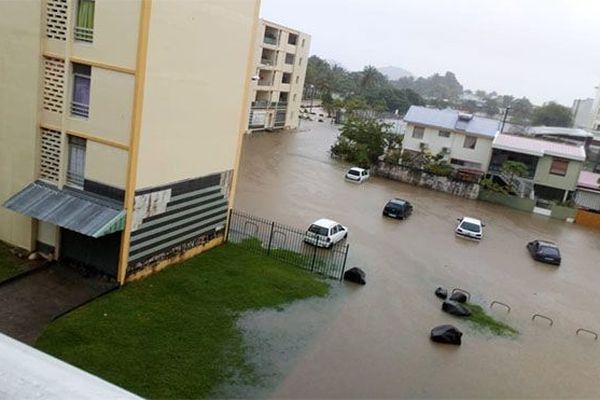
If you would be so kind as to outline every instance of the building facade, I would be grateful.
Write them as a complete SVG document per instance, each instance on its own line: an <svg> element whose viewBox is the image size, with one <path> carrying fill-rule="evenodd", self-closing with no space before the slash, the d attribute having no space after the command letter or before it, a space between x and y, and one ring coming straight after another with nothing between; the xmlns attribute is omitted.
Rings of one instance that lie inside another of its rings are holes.
<svg viewBox="0 0 600 400"><path fill-rule="evenodd" d="M578 99L574 100L571 110L573 117L573 125L575 128L586 129L591 129L592 125L592 114L594 102L594 99L590 98L585 99Z"/></svg>
<svg viewBox="0 0 600 400"><path fill-rule="evenodd" d="M229 2L169 0L96 1L92 0L27 0L0 3L0 32L5 50L0 55L0 64L7 67L0 78L0 143L0 201L6 206L0 210L0 240L33 251L38 251L98 269L121 281L194 254L223 241L223 233L235 183L235 171L239 160L241 137L247 125L247 102L258 23L259 0ZM214 40L216 35L228 39L225 47Z"/></svg>
<svg viewBox="0 0 600 400"><path fill-rule="evenodd" d="M251 86L250 105L250 110L248 122L248 131L297 128L299 123L299 113L308 61L311 37L304 33L261 19L259 25L254 57L254 75Z"/></svg>
<svg viewBox="0 0 600 400"><path fill-rule="evenodd" d="M450 109L439 110L418 106L411 106L404 118L406 124L404 138L402 144L404 154L418 154L424 151L428 151L435 155L442 154L447 162L452 166L458 169L471 170L482 173L486 173L490 161L493 139L499 128L499 121L463 113Z"/></svg>

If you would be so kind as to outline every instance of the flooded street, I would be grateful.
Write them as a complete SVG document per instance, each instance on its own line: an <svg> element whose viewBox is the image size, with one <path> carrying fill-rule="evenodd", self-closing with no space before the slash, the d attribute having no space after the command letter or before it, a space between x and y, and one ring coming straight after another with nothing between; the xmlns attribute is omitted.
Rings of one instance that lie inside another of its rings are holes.
<svg viewBox="0 0 600 400"><path fill-rule="evenodd" d="M245 138L239 184L236 196L236 208L263 217L302 228L319 218L328 217L349 227L350 251L347 267L359 266L367 272L367 286L357 288L342 284L342 300L320 305L319 327L289 366L272 396L277 398L470 397L484 398L513 397L598 397L600 393L600 342L585 334L575 336L576 328L586 328L600 333L600 233L587 228L482 202L468 200L375 177L361 186L343 180L346 166L330 159L328 151L338 132L328 124L303 121L299 132L259 133ZM521 332L516 338L496 337L442 312L440 302L432 293L437 286L466 289L473 295L472 302L480 304L495 317L505 321ZM559 268L534 262L524 246L532 239L550 239L560 244L563 262ZM482 219L486 225L484 239L479 243L456 238L452 232L457 218L464 215ZM453 323L464 332L462 347L447 347L429 342L429 332L433 326ZM414 205L413 216L402 222L381 217L384 203L392 197L402 197ZM509 304L513 310L508 314L501 308L488 309L493 299ZM534 313L546 315L555 320L552 328L543 320L530 321Z"/></svg>

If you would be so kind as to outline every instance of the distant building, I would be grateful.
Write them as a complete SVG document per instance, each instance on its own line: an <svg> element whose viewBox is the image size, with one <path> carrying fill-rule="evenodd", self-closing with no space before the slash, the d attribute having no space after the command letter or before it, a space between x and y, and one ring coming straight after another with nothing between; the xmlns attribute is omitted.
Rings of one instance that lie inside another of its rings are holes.
<svg viewBox="0 0 600 400"><path fill-rule="evenodd" d="M242 135L246 129L252 58L258 23L259 1L147 0L107 1L81 0L0 1L0 36L2 40L0 87L0 139L0 205L0 241L95 268L124 282L125 278L156 269L222 243Z"/></svg>
<svg viewBox="0 0 600 400"><path fill-rule="evenodd" d="M404 118L406 125L403 143L403 154L412 154L417 155L425 150L435 154L443 154L445 160L456 169L469 170L476 172L485 173L488 168L491 156L493 139L500 128L500 121L467 114L451 109L440 110L418 106L411 106Z"/></svg>
<svg viewBox="0 0 600 400"><path fill-rule="evenodd" d="M311 37L305 33L265 20L260 20L254 57L255 72L252 84L250 110L248 124L248 131L297 128L299 123L299 113L308 61Z"/></svg>
<svg viewBox="0 0 600 400"><path fill-rule="evenodd" d="M600 85L596 89L596 96L594 99L591 112L590 124L589 128L595 131L600 131Z"/></svg>
<svg viewBox="0 0 600 400"><path fill-rule="evenodd" d="M569 199L577 188L578 179L586 157L584 145L571 144L507 134L499 134L494 138L492 157L488 173L499 177L511 185L518 195L548 202L563 202ZM502 165L507 161L522 162L527 168L527 173L521 177L508 177L503 175Z"/></svg>
<svg viewBox="0 0 600 400"><path fill-rule="evenodd" d="M575 128L588 129L592 129L592 114L594 102L594 99L590 98L585 99L578 99L574 100L571 111L573 118L573 125Z"/></svg>

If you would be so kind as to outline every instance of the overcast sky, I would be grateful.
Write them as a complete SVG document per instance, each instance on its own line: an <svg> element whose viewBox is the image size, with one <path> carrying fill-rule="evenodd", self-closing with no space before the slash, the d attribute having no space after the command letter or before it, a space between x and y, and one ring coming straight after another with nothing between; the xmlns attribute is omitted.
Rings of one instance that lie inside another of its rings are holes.
<svg viewBox="0 0 600 400"><path fill-rule="evenodd" d="M600 0L262 0L261 17L312 34L311 54L336 61L351 70L361 69L365 65L386 66L391 65L404 68L418 76L427 76L437 72L453 71L466 89L479 89L517 96L526 96L536 103L554 100L570 107L574 98L595 97L595 88L600 82Z"/></svg>

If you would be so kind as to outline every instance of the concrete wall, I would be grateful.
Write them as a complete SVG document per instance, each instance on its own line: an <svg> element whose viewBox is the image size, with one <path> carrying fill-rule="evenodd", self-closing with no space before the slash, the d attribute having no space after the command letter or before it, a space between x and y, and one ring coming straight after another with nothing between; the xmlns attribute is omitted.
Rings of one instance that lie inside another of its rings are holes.
<svg viewBox="0 0 600 400"><path fill-rule="evenodd" d="M437 176L426 172L414 170L397 165L380 163L372 169L374 175L375 175L398 181L439 191L471 199L477 199L479 195L480 185L476 183L470 183L457 181L447 177Z"/></svg>
<svg viewBox="0 0 600 400"><path fill-rule="evenodd" d="M450 148L450 153L444 157L448 160L454 158L481 164L481 171L487 171L490 162L492 150L492 138L477 136L477 140L475 149L468 149L464 148L465 133L451 131L450 137L446 138L438 135L441 129L429 127L425 127L423 139L417 139L412 136L415 125L409 123L406 127L405 134L403 141L403 149L417 151L421 151L420 144L425 142L428 146L428 148L434 155L440 153L444 147Z"/></svg>
<svg viewBox="0 0 600 400"><path fill-rule="evenodd" d="M90 141L88 141L86 147L86 155L85 178L91 180L121 189L125 188L126 182L128 155L127 151Z"/></svg>
<svg viewBox="0 0 600 400"><path fill-rule="evenodd" d="M535 201L527 198L521 198L517 196L512 196L481 189L479 193L479 200L485 201L502 205L519 210L529 212L533 212L535 205Z"/></svg>
<svg viewBox="0 0 600 400"><path fill-rule="evenodd" d="M576 189L577 183L583 164L582 162L576 161L569 161L567 172L566 176L562 176L550 174L550 168L552 163L553 157L549 156L545 156L539 159L534 179L535 183L560 189L572 191Z"/></svg>
<svg viewBox="0 0 600 400"><path fill-rule="evenodd" d="M38 95L40 82L40 54L41 2L37 0L22 0L18 1L0 1L0 204L35 179L37 168L36 164L37 144ZM0 207L0 240L28 249L32 249L33 228L31 219Z"/></svg>
<svg viewBox="0 0 600 400"><path fill-rule="evenodd" d="M146 81L140 139L137 178L137 188L145 188L233 169L235 161L239 133L246 130L247 118L240 124L242 113L247 111L246 88L250 80L246 74L248 62L252 61L250 52L254 43L253 25L258 17L259 0L229 0L176 1L156 0L152 4L149 37Z"/></svg>

